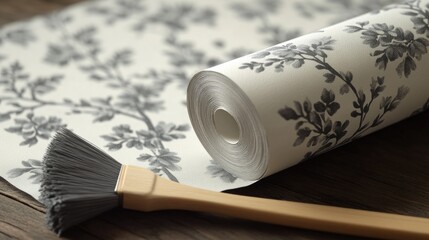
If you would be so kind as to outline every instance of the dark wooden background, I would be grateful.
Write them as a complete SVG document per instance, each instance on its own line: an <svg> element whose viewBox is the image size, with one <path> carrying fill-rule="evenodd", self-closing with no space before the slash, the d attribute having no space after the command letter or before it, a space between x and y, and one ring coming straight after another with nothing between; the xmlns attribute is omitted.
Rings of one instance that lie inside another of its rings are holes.
<svg viewBox="0 0 429 240"><path fill-rule="evenodd" d="M331 205L425 217L429 217L429 113L424 113L378 132L304 163L267 178L249 187L229 191L230 193ZM166 211L150 213L142 213L117 209L82 224L67 233L63 238L72 239L342 239L351 237L290 228L199 213L180 211ZM24 193L18 190L0 178L0 239L57 239L59 238L44 226L44 207ZM51 11L79 1L80 0L0 0L0 25Z"/></svg>

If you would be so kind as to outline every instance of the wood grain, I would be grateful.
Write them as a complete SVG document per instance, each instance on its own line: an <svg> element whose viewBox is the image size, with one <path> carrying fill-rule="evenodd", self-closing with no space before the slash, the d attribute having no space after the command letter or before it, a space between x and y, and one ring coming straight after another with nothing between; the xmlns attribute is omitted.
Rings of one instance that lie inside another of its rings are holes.
<svg viewBox="0 0 429 240"><path fill-rule="evenodd" d="M90 220L67 232L62 238L69 239L193 239L281 239L287 238L296 239L344 239L340 236L312 231L306 231L266 224L262 224L250 221L246 221L207 214L182 211L163 211L148 213L144 213L120 209L116 209ZM44 208L28 195L20 191L0 177L0 239L59 239L56 235L47 229L44 223Z"/></svg>
<svg viewBox="0 0 429 240"><path fill-rule="evenodd" d="M29 18L41 14L56 10L71 4L76 3L83 0L0 0L0 26L6 23Z"/></svg>
<svg viewBox="0 0 429 240"><path fill-rule="evenodd" d="M325 154L269 177L249 187L227 191L236 194L323 204L425 217L429 217L429 113L424 113ZM138 212L117 209L82 224L67 233L63 238L70 239L247 239L343 239L347 237L318 232L301 230L199 213L180 211L163 211L143 214ZM45 209L38 202L15 188L0 178L0 239L59 239L56 235L46 229L43 218ZM54 10L79 1L80 0L0 0L0 24L27 18Z"/></svg>

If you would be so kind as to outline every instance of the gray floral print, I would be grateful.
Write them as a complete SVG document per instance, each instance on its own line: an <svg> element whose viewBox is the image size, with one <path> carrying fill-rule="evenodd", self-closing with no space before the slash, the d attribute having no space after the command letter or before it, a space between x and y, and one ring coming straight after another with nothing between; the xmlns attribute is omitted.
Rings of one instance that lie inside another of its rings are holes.
<svg viewBox="0 0 429 240"><path fill-rule="evenodd" d="M5 43L9 43L16 44L23 46L27 46L30 42L37 40L33 33L29 30L25 28L16 28L18 29L13 29L5 31L0 34L0 46Z"/></svg>
<svg viewBox="0 0 429 240"><path fill-rule="evenodd" d="M252 70L259 74L269 68L274 68L274 72L283 72L287 64L295 68L300 68L306 64L313 63L316 69L323 72L324 81L328 84L338 81L342 82L342 86L339 90L339 95L352 94L355 99L348 108L353 109L350 113L350 117L354 119L358 119L358 128L352 132L350 137L345 138L346 133L350 133L349 126L350 120L335 120L335 113L342 107L339 103L335 101L336 95L334 91L330 89L323 89L320 99L313 104L308 98L304 102L294 101L294 107L286 106L277 112L286 120L291 120L296 121L296 130L297 137L293 145L298 146L305 142L307 147L320 146L317 150L307 152L304 158L309 158L332 148L337 145L349 142L359 137L368 130L381 124L386 113L393 111L406 96L410 90L404 86L398 88L396 96L383 96L379 108L382 111L373 119L368 119L368 114L374 106L374 100L380 97L385 88L384 77L376 77L371 80L369 97L363 90L356 88L353 81L353 73L349 71L339 71L329 64L328 57L329 53L334 50L335 40L328 36L315 39L310 45L302 44L298 45L291 43L287 43L283 45L278 45L256 53L252 57L255 61L245 62L238 68Z"/></svg>
<svg viewBox="0 0 429 240"><path fill-rule="evenodd" d="M22 166L21 168L15 168L11 170L7 173L10 178L15 178L19 177L23 175L29 175L28 179L31 180L33 184L37 184L41 183L43 175L42 166L42 161L33 159L28 159L30 160L25 160L21 162Z"/></svg>
<svg viewBox="0 0 429 240"><path fill-rule="evenodd" d="M237 177L226 171L221 167L213 160L210 160L211 165L207 166L207 172L213 177L219 177L223 182L228 183L232 183L236 181L237 179Z"/></svg>

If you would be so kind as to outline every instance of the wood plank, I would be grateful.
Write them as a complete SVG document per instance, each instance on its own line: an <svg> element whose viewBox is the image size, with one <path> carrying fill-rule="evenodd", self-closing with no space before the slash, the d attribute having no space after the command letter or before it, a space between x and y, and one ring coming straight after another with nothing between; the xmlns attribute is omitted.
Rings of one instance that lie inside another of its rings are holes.
<svg viewBox="0 0 429 240"><path fill-rule="evenodd" d="M0 7L0 25L11 22L32 17L41 14L53 11L64 7L68 5L82 1L83 0L1 0Z"/></svg>
<svg viewBox="0 0 429 240"><path fill-rule="evenodd" d="M242 239L258 239L262 238L277 239L283 239L287 237L305 239L342 239L342 236L312 231L307 231L260 223L200 213L181 211L163 211L148 213L144 213L120 209L116 209L90 220L67 232L63 237L67 239L155 239L229 239L233 238ZM44 218L45 208L30 196L20 191L0 177L0 237L15 239L60 239L55 234L46 228Z"/></svg>

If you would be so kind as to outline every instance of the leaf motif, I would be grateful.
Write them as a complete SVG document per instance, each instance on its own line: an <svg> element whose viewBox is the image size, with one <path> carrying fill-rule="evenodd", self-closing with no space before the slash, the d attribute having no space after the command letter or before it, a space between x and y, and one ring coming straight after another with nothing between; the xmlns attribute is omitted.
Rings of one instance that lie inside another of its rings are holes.
<svg viewBox="0 0 429 240"><path fill-rule="evenodd" d="M319 140L319 137L318 136L315 136L311 137L307 143L307 147L318 145L317 144Z"/></svg>
<svg viewBox="0 0 429 240"><path fill-rule="evenodd" d="M340 89L340 94L343 95L348 93L349 92L349 88L348 84L344 84Z"/></svg>
<svg viewBox="0 0 429 240"><path fill-rule="evenodd" d="M0 114L0 122L10 120L11 118L9 113L3 113L5 114Z"/></svg>
<svg viewBox="0 0 429 240"><path fill-rule="evenodd" d="M15 178L20 176L24 174L25 173L29 172L32 169L30 168L15 168L13 169L12 169L7 173L9 178Z"/></svg>
<svg viewBox="0 0 429 240"><path fill-rule="evenodd" d="M306 122L302 121L298 121L295 126L295 129L297 130Z"/></svg>
<svg viewBox="0 0 429 240"><path fill-rule="evenodd" d="M37 144L38 141L36 137L34 137L26 139L19 144L21 146L29 145L27 146L30 147L36 144Z"/></svg>
<svg viewBox="0 0 429 240"><path fill-rule="evenodd" d="M30 30L26 29L18 29L11 31L7 32L5 37L11 42L24 46L28 44L30 42L35 40L36 39L32 32Z"/></svg>
<svg viewBox="0 0 429 240"><path fill-rule="evenodd" d="M406 57L404 61L404 75L407 79L411 73L411 71L415 70L417 66L416 65L414 60L410 57Z"/></svg>
<svg viewBox="0 0 429 240"><path fill-rule="evenodd" d="M305 113L309 114L312 110L312 105L309 99L306 99L304 102L303 106Z"/></svg>
<svg viewBox="0 0 429 240"><path fill-rule="evenodd" d="M332 90L328 90L325 88L322 90L321 99L325 104L328 104L334 101L335 99L335 95L333 91Z"/></svg>
<svg viewBox="0 0 429 240"><path fill-rule="evenodd" d="M36 135L41 138L46 140L50 138L50 134L48 133L40 133Z"/></svg>
<svg viewBox="0 0 429 240"><path fill-rule="evenodd" d="M323 102L319 101L314 104L314 109L318 112L323 113L321 112L325 112L326 108L326 106Z"/></svg>
<svg viewBox="0 0 429 240"><path fill-rule="evenodd" d="M351 25L348 26L347 25L345 31L349 33L352 33L357 32L362 30L362 27L355 26Z"/></svg>
<svg viewBox="0 0 429 240"><path fill-rule="evenodd" d="M309 118L309 122L313 123L315 126L320 127L322 126L322 121L320 115L313 111L311 113L310 111Z"/></svg>
<svg viewBox="0 0 429 240"><path fill-rule="evenodd" d="M364 92L362 91L364 90L359 90L358 93L358 99L357 99L360 106L361 106L365 103L366 99L366 96Z"/></svg>
<svg viewBox="0 0 429 240"><path fill-rule="evenodd" d="M417 16L418 14L419 13L408 11L406 12L401 13L404 15L411 16Z"/></svg>
<svg viewBox="0 0 429 240"><path fill-rule="evenodd" d="M32 179L33 181L32 182L33 184L37 184L41 183L43 178L43 174L41 172L37 172L31 171L32 175L31 175L27 178L30 180Z"/></svg>
<svg viewBox="0 0 429 240"><path fill-rule="evenodd" d="M116 115L112 112L102 112L92 121L95 122L102 122L111 120Z"/></svg>
<svg viewBox="0 0 429 240"><path fill-rule="evenodd" d="M178 133L174 134L170 134L171 138L174 139L182 139L186 137L184 134L181 134Z"/></svg>
<svg viewBox="0 0 429 240"><path fill-rule="evenodd" d="M177 127L175 130L180 131L188 131L190 128L191 127L187 124L182 124L178 126Z"/></svg>
<svg viewBox="0 0 429 240"><path fill-rule="evenodd" d="M390 96L386 97L382 97L382 99L380 103L380 109L384 109L382 108L386 109L387 107L391 102L392 97Z"/></svg>
<svg viewBox="0 0 429 240"><path fill-rule="evenodd" d="M119 139L113 136L107 135L103 135L100 137L107 141L111 141L112 142L120 140Z"/></svg>
<svg viewBox="0 0 429 240"><path fill-rule="evenodd" d="M42 167L43 163L42 165L42 161L34 159L28 159L27 162L28 162L33 166L38 167Z"/></svg>
<svg viewBox="0 0 429 240"><path fill-rule="evenodd" d="M409 88L405 86L402 86L398 88L397 92L396 99L401 100L405 98L409 92L410 89Z"/></svg>
<svg viewBox="0 0 429 240"><path fill-rule="evenodd" d="M316 68L316 69L320 70L325 69L327 68L323 65L319 64L315 66Z"/></svg>
<svg viewBox="0 0 429 240"><path fill-rule="evenodd" d="M332 116L337 112L340 107L340 104L336 102L334 102L330 104L329 105L327 108L327 113L331 116Z"/></svg>
<svg viewBox="0 0 429 240"><path fill-rule="evenodd" d="M297 101L294 101L294 104L298 115L303 115L303 109L301 103Z"/></svg>
<svg viewBox="0 0 429 240"><path fill-rule="evenodd" d="M332 129L332 121L329 119L328 119L325 124L325 128L323 130L324 134L328 134Z"/></svg>
<svg viewBox="0 0 429 240"><path fill-rule="evenodd" d="M143 153L136 159L142 161L146 161L153 157L152 155L145 153Z"/></svg>
<svg viewBox="0 0 429 240"><path fill-rule="evenodd" d="M303 143L306 138L311 134L311 130L307 127L306 128L302 128L297 131L297 134L298 136L293 145L293 146L297 146Z"/></svg>
<svg viewBox="0 0 429 240"><path fill-rule="evenodd" d="M257 59L264 58L269 55L270 55L270 52L268 51L260 51L262 52L258 52L252 55L251 57Z"/></svg>
<svg viewBox="0 0 429 240"><path fill-rule="evenodd" d="M352 111L351 113L351 117L355 118L361 115L360 113L356 111Z"/></svg>
<svg viewBox="0 0 429 240"><path fill-rule="evenodd" d="M279 113L284 119L289 120L297 120L299 117L297 113L296 113L294 109L291 108L286 106L286 107L282 108L284 109L279 110Z"/></svg>
<svg viewBox="0 0 429 240"><path fill-rule="evenodd" d="M379 69L387 70L386 69L388 61L388 59L386 55L384 53L382 56L376 59L375 66L378 66ZM401 75L403 70L401 70L401 73L398 72L398 68L397 67L397 71L399 75L400 73Z"/></svg>
<svg viewBox="0 0 429 240"><path fill-rule="evenodd" d="M105 146L109 149L108 150L112 151L116 151L122 148L122 142L120 143L116 143L110 142L112 143L109 143Z"/></svg>
<svg viewBox="0 0 429 240"><path fill-rule="evenodd" d="M265 69L263 65L262 64L257 68L256 67L255 72L258 73L263 72Z"/></svg>
<svg viewBox="0 0 429 240"><path fill-rule="evenodd" d="M346 83L347 82L351 82L353 79L353 75L349 70L347 73L346 71L345 78Z"/></svg>
<svg viewBox="0 0 429 240"><path fill-rule="evenodd" d="M334 82L335 78L335 77L336 76L331 73L326 73L323 75L326 79L325 80L326 83L330 83Z"/></svg>
<svg viewBox="0 0 429 240"><path fill-rule="evenodd" d="M349 123L349 120L346 120L343 124L339 121L336 121L334 124L334 130L337 139L341 139L347 133L346 129Z"/></svg>
<svg viewBox="0 0 429 240"><path fill-rule="evenodd" d="M126 147L131 148L132 148L136 145L136 141L132 140L126 142Z"/></svg>
<svg viewBox="0 0 429 240"><path fill-rule="evenodd" d="M21 164L25 167L31 167L31 164L26 161L21 161Z"/></svg>
<svg viewBox="0 0 429 240"><path fill-rule="evenodd" d="M98 74L94 74L96 73L92 74L89 76L89 77L94 80L98 81L102 81L107 79L107 78L102 76Z"/></svg>
<svg viewBox="0 0 429 240"><path fill-rule="evenodd" d="M227 183L232 183L238 178L236 177L219 166L218 165L215 161L212 160L210 161L211 165L207 166L207 172L213 177L217 177L221 178L221 180Z"/></svg>
<svg viewBox="0 0 429 240"><path fill-rule="evenodd" d="M292 63L293 68L294 67L295 68L299 68L304 64L304 60L302 59L298 59L296 60Z"/></svg>
<svg viewBox="0 0 429 240"><path fill-rule="evenodd" d="M294 147L297 146L301 145L304 141L306 139L303 137L299 136L295 141L293 144Z"/></svg>
<svg viewBox="0 0 429 240"><path fill-rule="evenodd" d="M428 45L429 47L429 40L425 38L420 38L416 39L416 42L420 42L422 44L427 47Z"/></svg>
<svg viewBox="0 0 429 240"><path fill-rule="evenodd" d="M119 133L131 133L133 132L128 124L122 124L117 126L116 126L112 128L113 131L118 134Z"/></svg>
<svg viewBox="0 0 429 240"><path fill-rule="evenodd" d="M86 101L88 100L81 99L80 101L80 105L84 107L90 107L91 106L90 102Z"/></svg>

